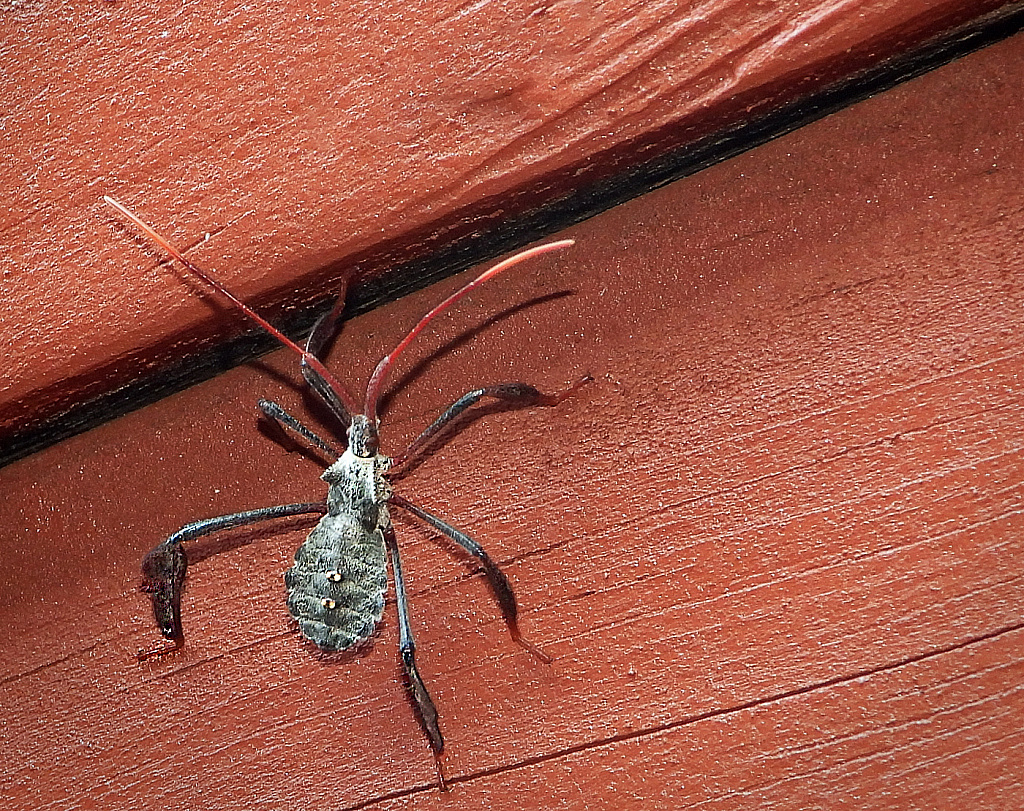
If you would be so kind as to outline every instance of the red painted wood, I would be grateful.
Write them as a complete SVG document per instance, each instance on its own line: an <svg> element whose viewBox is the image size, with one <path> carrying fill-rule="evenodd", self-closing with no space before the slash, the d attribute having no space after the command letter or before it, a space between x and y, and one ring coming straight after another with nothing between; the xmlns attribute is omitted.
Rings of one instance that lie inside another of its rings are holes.
<svg viewBox="0 0 1024 811"><path fill-rule="evenodd" d="M58 10L27 1L6 10L3 61L9 102L0 145L0 183L9 191L0 217L5 311L0 340L6 370L0 396L0 438L146 375L238 327L186 286L99 201L102 194L118 195L171 238L213 267L243 296L273 311L311 301L353 264L365 275L527 210L586 182L624 172L635 164L889 58L956 25L1007 3L1003 0L892 0L850 3L804 0L784 6L731 1L702 6L667 3L404 3L388 7L357 2L278 6L272 14L231 0L186 2L64 4Z"/></svg>
<svg viewBox="0 0 1024 811"><path fill-rule="evenodd" d="M519 378L552 390L589 371L595 383L559 408L495 416L475 424L401 483L404 495L457 521L505 564L520 593L526 632L557 659L545 667L510 642L480 576L415 524L400 524L424 674L434 688L449 746L450 795L436 793L430 756L400 685L391 612L369 650L340 662L321 662L288 630L280 577L303 531L267 529L254 544L196 564L185 601L187 648L175 657L140 667L133 654L156 639L144 597L134 592L142 552L186 521L220 512L319 496L318 467L259 434L252 405L260 394L302 408L292 360L282 352L0 470L0 649L0 804L11 809L373 807L640 809L765 807L1018 809L1022 800L1022 519L1024 459L1021 405L1024 217L1019 180L1024 169L1024 37L1019 36L569 230L578 248L495 280L425 335L396 377L383 428L388 449L399 448L449 401L473 384ZM377 357L458 279L352 321L330 359L346 380L365 381Z"/></svg>

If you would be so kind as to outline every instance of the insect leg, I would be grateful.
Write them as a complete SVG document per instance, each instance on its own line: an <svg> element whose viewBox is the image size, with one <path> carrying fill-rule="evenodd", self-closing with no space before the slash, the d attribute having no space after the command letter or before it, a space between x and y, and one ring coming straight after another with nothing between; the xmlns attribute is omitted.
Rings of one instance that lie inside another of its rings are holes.
<svg viewBox="0 0 1024 811"><path fill-rule="evenodd" d="M319 357L320 352L336 331L338 322L345 306L348 283L347 276L343 281L331 310L320 317L315 324L306 342L306 351Z"/></svg>
<svg viewBox="0 0 1024 811"><path fill-rule="evenodd" d="M264 415L278 424L281 428L290 430L302 437L312 446L331 454L336 460L343 454L316 434L275 402L264 399L260 399L257 406Z"/></svg>
<svg viewBox="0 0 1024 811"><path fill-rule="evenodd" d="M441 790L446 790L446 786L441 761L444 743L438 722L438 714L435 706L418 671L415 661L415 644L411 628L408 603L397 540L393 527L389 523L382 531L392 565L395 586L397 611L399 624L399 647L403 665L408 679L410 691L418 712L422 727L428 739L435 758L435 764Z"/></svg>
<svg viewBox="0 0 1024 811"><path fill-rule="evenodd" d="M109 196L103 196L105 201L137 226L176 260L191 274L200 279L282 344L299 355L303 366L311 369L311 376L306 378L347 426L349 420L348 415L358 412L356 401L346 389L312 352L299 346L237 297L214 277L194 264L178 249L124 205ZM336 319L344 304L336 303L330 317ZM532 249L535 254L543 245ZM318 333L319 323L313 333Z"/></svg>
<svg viewBox="0 0 1024 811"><path fill-rule="evenodd" d="M336 331L339 319L344 309L348 281L346 277L330 311L321 316L316 322L307 340L305 348L308 353L318 357L320 352ZM351 415L342 400L332 388L329 382L303 358L299 367L304 379L320 396L345 427L351 423Z"/></svg>
<svg viewBox="0 0 1024 811"><path fill-rule="evenodd" d="M403 509L412 513L457 543L480 562L499 605L513 640L532 653L543 662L548 663L553 661L549 655L523 637L518 626L518 605L514 591L505 574L491 559L481 545L464 533L437 516L430 513L396 494L392 494L390 502Z"/></svg>
<svg viewBox="0 0 1024 811"><path fill-rule="evenodd" d="M184 526L143 557L141 591L150 595L156 623L162 635L171 640L172 644L138 652L139 661L178 650L183 646L184 640L180 609L180 600L188 563L183 543L223 530L283 517L307 514L323 514L328 510L325 503L299 503L246 511L198 521Z"/></svg>
<svg viewBox="0 0 1024 811"><path fill-rule="evenodd" d="M485 397L493 398L509 408L519 408L533 406L554 407L571 395L582 385L593 379L588 375L581 379L564 391L553 395L543 393L534 387L527 384L516 382L504 383L469 391L454 402L399 455L394 458L393 463L395 468L399 467L408 460L413 458L439 434L469 409Z"/></svg>

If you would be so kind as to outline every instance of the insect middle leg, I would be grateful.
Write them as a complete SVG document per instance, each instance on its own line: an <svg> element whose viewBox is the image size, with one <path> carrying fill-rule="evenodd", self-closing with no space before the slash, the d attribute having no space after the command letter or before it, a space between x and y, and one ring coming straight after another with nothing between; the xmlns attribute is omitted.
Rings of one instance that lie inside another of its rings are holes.
<svg viewBox="0 0 1024 811"><path fill-rule="evenodd" d="M444 741L439 727L437 710L417 669L415 659L415 642L411 628L408 603L399 549L393 526L389 525L382 529L386 547L391 561L395 587L399 629L399 648L402 661L408 680L410 692L417 709L422 726L426 734L435 758L435 764L440 788L446 791L446 786L441 761L444 745Z"/></svg>
<svg viewBox="0 0 1024 811"><path fill-rule="evenodd" d="M463 532L439 517L421 508L396 494L392 494L389 502L415 515L451 539L479 561L484 570L490 586L498 602L513 640L545 663L552 663L552 657L526 639L522 634L518 625L518 603L512 586L504 572L493 561L480 544Z"/></svg>

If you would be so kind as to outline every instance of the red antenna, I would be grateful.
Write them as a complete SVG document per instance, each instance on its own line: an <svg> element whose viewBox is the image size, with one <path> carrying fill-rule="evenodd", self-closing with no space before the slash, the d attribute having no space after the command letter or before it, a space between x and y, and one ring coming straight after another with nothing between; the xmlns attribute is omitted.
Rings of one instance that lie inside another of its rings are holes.
<svg viewBox="0 0 1024 811"><path fill-rule="evenodd" d="M323 378L349 411L354 414L358 412L358 406L344 387L327 369L319 359L294 342L235 296L231 291L184 256L182 252L163 237L120 202L109 196L103 196L104 201L113 207L143 230L148 236L187 269L231 302L257 324L274 337L282 344L296 353Z"/></svg>
<svg viewBox="0 0 1024 811"><path fill-rule="evenodd" d="M537 246L520 252L500 262L489 269L444 300L423 317L392 351L380 361L369 381L367 389L363 412L371 423L375 424L377 418L376 411L379 395L387 375L396 358L427 325L434 318L474 289L500 273L528 259L550 251L562 249L573 245L575 241L567 239Z"/></svg>
<svg viewBox="0 0 1024 811"><path fill-rule="evenodd" d="M340 382L332 375L318 358L294 342L239 299L218 281L186 258L184 254L120 202L109 196L104 196L103 200L139 227L144 233L188 270L231 302L257 324L274 337L283 345L296 353L325 380L351 415L359 413L358 405ZM363 412L373 426L377 421L377 405L382 387L395 360L421 331L437 316L477 287L502 272L526 260L550 251L557 250L573 245L575 241L567 239L536 246L517 253L493 266L440 303L421 319L393 350L380 361L368 383Z"/></svg>

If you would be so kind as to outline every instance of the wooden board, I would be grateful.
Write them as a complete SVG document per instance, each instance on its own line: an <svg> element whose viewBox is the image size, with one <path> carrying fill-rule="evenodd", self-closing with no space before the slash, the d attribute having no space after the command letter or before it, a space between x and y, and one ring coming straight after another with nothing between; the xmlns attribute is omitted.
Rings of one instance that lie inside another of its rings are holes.
<svg viewBox="0 0 1024 811"><path fill-rule="evenodd" d="M404 495L450 518L485 544L517 585L527 633L557 659L546 667L512 643L474 567L412 522L400 523L424 675L434 690L448 742L449 795L434 788L432 760L401 685L392 606L369 650L338 661L322 661L288 629L280 577L304 529L271 527L233 539L253 541L196 564L185 600L187 646L179 655L140 666L134 652L156 641L145 598L134 591L143 552L187 520L265 504L317 498L323 491L313 461L260 435L252 404L263 394L301 411L293 359L279 353L0 470L2 543L0 804L10 809L361 808L894 808L1015 809L1021 807L1024 489L1021 172L1024 168L1024 38L1019 36L568 230L578 247L492 282L424 336L395 379L383 426L387 450L398 449L460 392L480 383L521 378L553 391L589 371L596 381L560 407L494 416L476 423L400 483ZM355 386L417 317L459 282L452 280L350 322L330 361Z"/></svg>
<svg viewBox="0 0 1024 811"><path fill-rule="evenodd" d="M511 241L529 241L551 224L536 212L569 194L584 198L569 207L578 218L601 209L601 183L620 183L641 165L691 145L895 59L995 10L1015 8L1004 0L893 0L836 4L817 0L761 7L733 0L706 5L608 3L502 4L406 3L392 7L353 2L281 7L267 14L233 0L135 3L98 1L53 9L37 2L14 3L5 13L9 32L4 44L9 103L0 144L0 181L10 194L0 218L5 315L0 331L0 352L6 360L0 396L0 460L65 435L232 361L239 350L223 341L248 326L181 281L153 250L100 201L103 194L116 195L274 318L301 320L306 307L327 297L344 274L364 280L421 259L435 273L438 263L481 261Z"/></svg>

